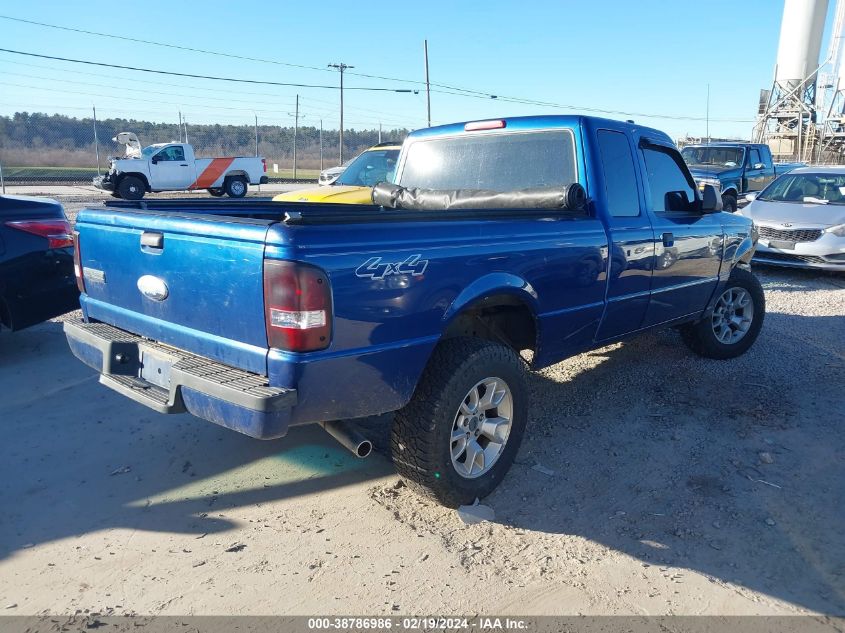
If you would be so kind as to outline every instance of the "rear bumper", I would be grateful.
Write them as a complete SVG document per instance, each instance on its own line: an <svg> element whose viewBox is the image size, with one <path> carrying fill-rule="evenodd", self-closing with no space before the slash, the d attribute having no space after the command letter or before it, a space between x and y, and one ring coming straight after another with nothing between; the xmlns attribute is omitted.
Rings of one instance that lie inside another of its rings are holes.
<svg viewBox="0 0 845 633"><path fill-rule="evenodd" d="M161 413L180 413L185 412L258 439L272 439L286 435L292 410L297 401L297 390L270 387L266 377L239 369L149 340L103 323L67 323L64 328L70 348L78 358L101 374L100 382L121 394Z"/></svg>
<svg viewBox="0 0 845 633"><path fill-rule="evenodd" d="M8 321L5 325L13 330L19 330L79 308L79 293L73 271L73 248L64 248L37 252L31 252L0 264L0 303L6 306Z"/></svg>

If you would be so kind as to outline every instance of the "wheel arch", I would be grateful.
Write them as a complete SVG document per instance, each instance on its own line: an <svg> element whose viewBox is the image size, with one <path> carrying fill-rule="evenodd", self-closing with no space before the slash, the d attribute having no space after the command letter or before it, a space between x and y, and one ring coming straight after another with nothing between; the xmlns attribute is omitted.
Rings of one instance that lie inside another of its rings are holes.
<svg viewBox="0 0 845 633"><path fill-rule="evenodd" d="M536 352L539 344L539 334L537 293L528 282L515 275L503 273L493 273L475 281L457 296L444 315L441 340L463 336L471 336L506 344L517 352L528 349Z"/></svg>
<svg viewBox="0 0 845 633"><path fill-rule="evenodd" d="M118 187L121 181L127 177L135 177L141 180L143 183L147 192L151 192L151 188L150 183L148 178L145 174L138 172L124 172L119 174L115 182L115 187Z"/></svg>

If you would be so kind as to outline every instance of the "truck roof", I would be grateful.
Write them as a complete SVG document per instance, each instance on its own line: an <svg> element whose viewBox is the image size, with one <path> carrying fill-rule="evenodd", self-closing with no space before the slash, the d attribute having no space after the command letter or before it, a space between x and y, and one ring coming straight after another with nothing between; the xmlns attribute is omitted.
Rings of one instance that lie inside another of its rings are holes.
<svg viewBox="0 0 845 633"><path fill-rule="evenodd" d="M504 131L524 131L562 127L575 127L587 122L591 123L592 127L601 127L602 123L611 124L615 127L621 126L627 127L640 133L644 132L654 138L660 138L669 142L673 143L670 137L662 131L633 123L592 116L574 114L570 115L541 115L531 116L490 118L473 121L467 121L432 127L419 129L410 133L408 138L412 140L421 138L453 135L466 133L465 125L469 123L476 123L480 121L505 121Z"/></svg>
<svg viewBox="0 0 845 633"><path fill-rule="evenodd" d="M765 144L759 143L754 143L742 141L731 142L725 141L718 142L691 144L684 146L688 147L757 147L765 146Z"/></svg>

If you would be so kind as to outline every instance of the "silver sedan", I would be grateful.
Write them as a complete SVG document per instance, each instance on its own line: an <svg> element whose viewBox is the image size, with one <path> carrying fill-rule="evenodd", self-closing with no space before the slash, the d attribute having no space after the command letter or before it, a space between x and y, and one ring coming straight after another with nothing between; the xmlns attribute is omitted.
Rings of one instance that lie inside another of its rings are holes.
<svg viewBox="0 0 845 633"><path fill-rule="evenodd" d="M750 194L746 197L752 203L738 212L754 221L759 233L759 240L754 260L762 263L783 266L845 271L845 167L803 167L795 170L778 178L758 194Z"/></svg>

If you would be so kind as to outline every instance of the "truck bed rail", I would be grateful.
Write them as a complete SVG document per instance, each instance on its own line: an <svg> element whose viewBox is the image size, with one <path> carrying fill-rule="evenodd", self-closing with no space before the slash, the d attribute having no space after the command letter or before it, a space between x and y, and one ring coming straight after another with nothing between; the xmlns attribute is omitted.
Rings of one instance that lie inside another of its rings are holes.
<svg viewBox="0 0 845 633"><path fill-rule="evenodd" d="M593 214L585 212L574 213L566 208L540 208L536 209L516 208L441 210L423 210L393 209L375 205L287 202L274 202L268 199L253 199L244 200L188 199L172 199L128 201L124 200L106 201L105 206L129 212L183 214L193 217L204 215L210 220L217 216L229 216L245 220L250 219L263 220L274 219L288 225L351 224L374 222L418 222L499 219L541 218L572 219L589 217Z"/></svg>

